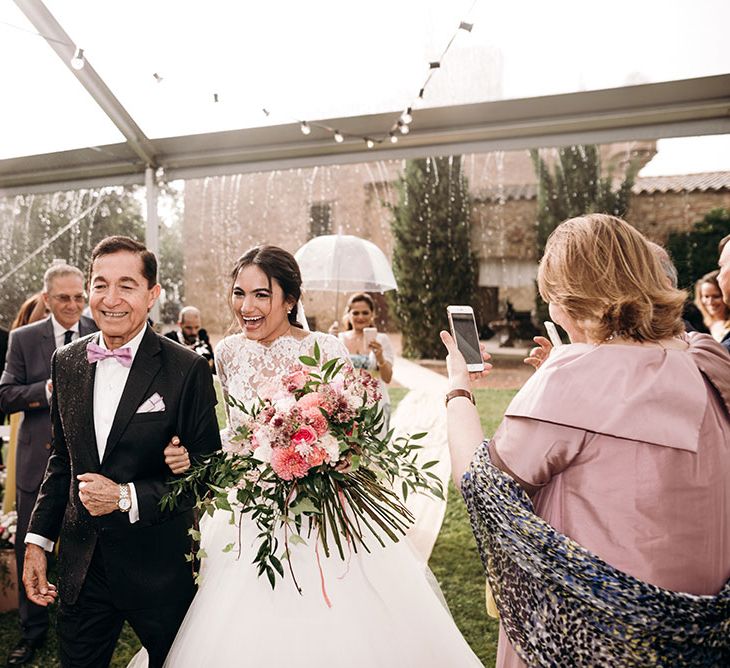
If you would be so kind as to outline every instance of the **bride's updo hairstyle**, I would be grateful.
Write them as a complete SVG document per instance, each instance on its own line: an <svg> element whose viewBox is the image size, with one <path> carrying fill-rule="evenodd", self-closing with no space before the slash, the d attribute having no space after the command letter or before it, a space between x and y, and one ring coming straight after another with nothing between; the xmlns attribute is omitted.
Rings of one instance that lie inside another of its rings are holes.
<svg viewBox="0 0 730 668"><path fill-rule="evenodd" d="M674 336L685 330L680 318L687 293L669 286L661 265L642 234L622 219L604 214L589 214L562 222L550 235L538 271L538 288L543 300L560 306L586 333L591 342L602 342L617 336L639 341L656 341Z"/></svg>
<svg viewBox="0 0 730 668"><path fill-rule="evenodd" d="M238 259L231 273L231 284L229 290L229 305L232 309L231 299L234 285L240 271L247 266L254 265L266 274L271 289L272 279L276 281L283 291L285 299L291 300L295 303L288 315L289 324L301 328L303 326L297 321L298 303L301 297L302 278L299 266L291 253L279 247L271 245L261 245L250 249Z"/></svg>

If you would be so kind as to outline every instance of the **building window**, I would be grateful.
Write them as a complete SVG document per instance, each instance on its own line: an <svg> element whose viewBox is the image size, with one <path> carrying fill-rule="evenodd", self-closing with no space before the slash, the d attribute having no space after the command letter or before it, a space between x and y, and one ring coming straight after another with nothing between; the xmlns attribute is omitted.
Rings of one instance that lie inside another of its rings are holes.
<svg viewBox="0 0 730 668"><path fill-rule="evenodd" d="M309 239L323 235L331 234L332 230L332 207L331 203L318 203L310 205L309 222Z"/></svg>

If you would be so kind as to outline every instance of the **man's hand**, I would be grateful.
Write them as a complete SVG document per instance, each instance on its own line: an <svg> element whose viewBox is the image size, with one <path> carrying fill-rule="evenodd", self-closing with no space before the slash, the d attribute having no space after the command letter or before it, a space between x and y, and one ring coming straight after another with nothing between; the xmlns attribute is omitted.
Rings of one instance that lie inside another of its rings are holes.
<svg viewBox="0 0 730 668"><path fill-rule="evenodd" d="M119 484L99 474L93 473L85 473L77 476L79 483L79 497L83 505L92 516L100 516L109 514L118 509L118 502L120 497Z"/></svg>
<svg viewBox="0 0 730 668"><path fill-rule="evenodd" d="M537 370L548 357L553 347L552 343L547 338L540 336L536 336L532 340L539 345L531 350L528 357L523 360L526 364L533 366Z"/></svg>
<svg viewBox="0 0 730 668"><path fill-rule="evenodd" d="M174 436L163 451L166 465L170 468L173 474L180 474L185 472L190 466L190 461L187 449L182 445L178 436Z"/></svg>
<svg viewBox="0 0 730 668"><path fill-rule="evenodd" d="M57 591L55 586L47 581L47 560L45 552L42 548L37 545L27 543L25 553L23 575L22 577L28 599L40 606L46 607L54 602L57 596Z"/></svg>

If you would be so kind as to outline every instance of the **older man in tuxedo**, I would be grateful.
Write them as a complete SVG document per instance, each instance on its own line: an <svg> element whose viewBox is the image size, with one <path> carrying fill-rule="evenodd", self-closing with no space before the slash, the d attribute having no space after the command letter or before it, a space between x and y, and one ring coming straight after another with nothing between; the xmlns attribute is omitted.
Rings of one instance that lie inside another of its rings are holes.
<svg viewBox="0 0 730 668"><path fill-rule="evenodd" d="M66 264L54 264L45 272L42 296L50 315L47 319L15 329L10 334L6 363L0 381L0 411L5 413L24 412L18 435L16 474L16 506L18 517L15 548L19 582L22 576L25 550L24 538L49 457L51 445L51 426L49 406L52 392L51 379L51 360L54 350L97 330L94 321L81 315L85 302L83 273L77 268ZM35 650L44 641L48 627L47 610L29 601L22 587L19 587L19 615L21 639L11 651L7 661L9 666L24 665L32 660Z"/></svg>
<svg viewBox="0 0 730 668"><path fill-rule="evenodd" d="M156 257L141 244L126 237L110 237L99 243L92 253L90 273L90 307L102 334L89 336L58 351L53 360L53 449L26 539L24 582L30 599L43 606L56 599L56 588L46 578L46 553L60 537L58 588L60 603L58 622L62 666L108 666L124 620L128 621L148 651L151 668L161 666L194 594L193 573L185 555L190 551L189 530L193 521L193 499L186 499L173 510L161 510L160 501L167 492L170 473L163 451L173 436L178 434L194 459L220 448L212 377L205 359L157 334L147 324L148 313L159 294Z"/></svg>

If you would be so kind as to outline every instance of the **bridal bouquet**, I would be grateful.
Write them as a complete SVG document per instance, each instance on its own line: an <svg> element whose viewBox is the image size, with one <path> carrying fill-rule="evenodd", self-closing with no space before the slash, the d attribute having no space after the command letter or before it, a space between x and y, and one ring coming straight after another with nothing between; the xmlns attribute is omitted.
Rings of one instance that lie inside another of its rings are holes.
<svg viewBox="0 0 730 668"><path fill-rule="evenodd" d="M411 492L424 492L443 498L440 480L429 469L437 462L417 463L417 443L426 433L392 439L392 431L382 437L383 416L378 407L380 395L377 381L365 371L352 369L336 358L322 363L319 346L315 344L313 356L305 356L283 376L261 391L256 405L248 408L231 396L228 402L246 416L242 424L235 428L223 450L204 459L172 483L172 490L163 500L163 507L173 507L180 494L195 492L199 509L212 515L217 508L251 516L257 525L259 546L254 561L260 576L265 574L274 588L277 574L283 577L285 560L294 582L299 587L288 557L290 546L314 539L328 557L334 550L343 561L347 550L369 549L371 539L385 547L385 538L397 542L414 520L403 502ZM237 548L233 543L226 546L226 552Z"/></svg>

